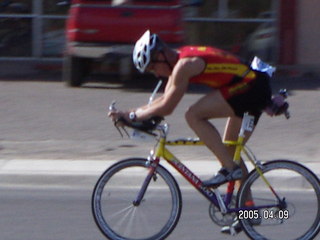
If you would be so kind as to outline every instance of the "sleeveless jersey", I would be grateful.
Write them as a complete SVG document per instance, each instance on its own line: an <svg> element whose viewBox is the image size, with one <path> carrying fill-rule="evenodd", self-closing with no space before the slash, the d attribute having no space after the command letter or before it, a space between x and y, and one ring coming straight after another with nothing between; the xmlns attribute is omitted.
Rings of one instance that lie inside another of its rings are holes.
<svg viewBox="0 0 320 240"><path fill-rule="evenodd" d="M256 78L255 72L250 70L250 69L246 64L242 63L240 59L231 54L219 49L211 47L199 46L186 46L179 49L179 59L191 57L197 57L202 58L205 62L205 67L202 73L198 75L191 78L189 83L197 83L206 85L213 88L223 88L236 82L237 84L242 83L247 83ZM226 93L222 95L230 95Z"/></svg>

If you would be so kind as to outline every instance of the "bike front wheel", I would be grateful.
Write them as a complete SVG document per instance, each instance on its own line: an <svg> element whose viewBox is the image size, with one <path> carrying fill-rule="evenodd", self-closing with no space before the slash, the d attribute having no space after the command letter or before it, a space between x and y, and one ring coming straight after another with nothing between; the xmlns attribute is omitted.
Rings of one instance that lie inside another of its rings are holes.
<svg viewBox="0 0 320 240"><path fill-rule="evenodd" d="M239 190L237 203L238 207L244 209L238 212L238 217L244 231L251 239L258 240L314 240L320 229L320 183L318 177L308 169L302 165L292 161L284 160L275 160L262 165L261 169L265 178L271 187L267 186L266 182L255 169L251 172ZM247 206L250 201L255 204L253 210L248 210Z"/></svg>
<svg viewBox="0 0 320 240"><path fill-rule="evenodd" d="M149 183L143 198L139 205L135 204L135 200L139 193L141 188L150 172L150 168L146 159L126 159L115 164L105 171L96 184L92 197L92 210L95 221L102 233L108 238L114 240L157 240L163 239L170 234L176 225L180 216L182 204L181 192L176 181L170 173L162 166L158 165Z"/></svg>

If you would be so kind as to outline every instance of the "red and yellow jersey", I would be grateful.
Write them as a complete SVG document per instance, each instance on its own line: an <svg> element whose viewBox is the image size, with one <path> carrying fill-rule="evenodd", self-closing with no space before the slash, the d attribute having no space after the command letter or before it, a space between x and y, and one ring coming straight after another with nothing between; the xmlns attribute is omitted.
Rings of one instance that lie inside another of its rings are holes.
<svg viewBox="0 0 320 240"><path fill-rule="evenodd" d="M246 64L242 63L240 59L231 54L219 49L211 47L199 46L186 46L179 49L179 59L191 57L198 57L203 59L206 64L205 68L202 73L198 75L191 78L190 81L192 83L197 83L206 85L213 88L220 88L229 84L231 84L235 77L240 77L241 82L249 82L254 79L256 76L255 72L250 70Z"/></svg>

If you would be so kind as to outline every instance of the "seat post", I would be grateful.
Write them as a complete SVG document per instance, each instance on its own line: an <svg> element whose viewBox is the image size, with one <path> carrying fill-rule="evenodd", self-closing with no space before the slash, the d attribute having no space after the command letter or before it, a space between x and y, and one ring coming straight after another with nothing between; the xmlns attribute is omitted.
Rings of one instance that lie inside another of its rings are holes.
<svg viewBox="0 0 320 240"><path fill-rule="evenodd" d="M249 115L248 113L244 113L241 126L238 137L237 141L236 148L233 160L238 164L240 164L241 158L241 152L243 147L243 143L245 138L245 132L248 131L252 132L254 127L254 116Z"/></svg>

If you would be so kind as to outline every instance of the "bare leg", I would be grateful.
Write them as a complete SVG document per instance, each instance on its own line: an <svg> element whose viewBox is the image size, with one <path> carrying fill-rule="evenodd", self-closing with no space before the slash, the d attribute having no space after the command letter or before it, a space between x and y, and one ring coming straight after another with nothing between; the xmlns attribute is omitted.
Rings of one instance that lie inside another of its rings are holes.
<svg viewBox="0 0 320 240"><path fill-rule="evenodd" d="M230 153L230 151L222 142L221 136L214 126L209 122L209 119L214 118L222 118L227 117L234 116L234 113L232 109L223 97L219 91L213 91L203 97L197 102L189 108L189 109L186 113L186 119L189 125L194 131L197 135L205 144L216 156L220 162L222 166L229 170L231 170L236 166Z"/></svg>
<svg viewBox="0 0 320 240"><path fill-rule="evenodd" d="M223 139L226 141L236 141L241 127L242 119L237 117L232 117L230 118L229 118L226 125ZM241 185L245 180L248 174L248 170L243 160L244 159L241 159L240 166L241 167L243 176L242 179L236 182L238 189ZM249 191L247 197L247 199L246 204L249 205L253 204L252 199L251 191ZM246 132L244 143L248 141L252 134L252 132ZM231 155L234 155L235 150L235 146L229 146L228 148Z"/></svg>
<svg viewBox="0 0 320 240"><path fill-rule="evenodd" d="M241 127L242 119L238 117L230 117L227 122L223 138L224 141L236 141L238 137L239 132ZM242 159L241 158L240 166L242 170L243 176L242 181L241 179L239 183L238 181L239 186L237 187L240 187L240 184L244 181L248 174L248 171L246 166ZM228 149L230 154L233 156L235 151L235 146L229 146ZM248 141L252 133L246 132L246 136L244 142L245 143Z"/></svg>

